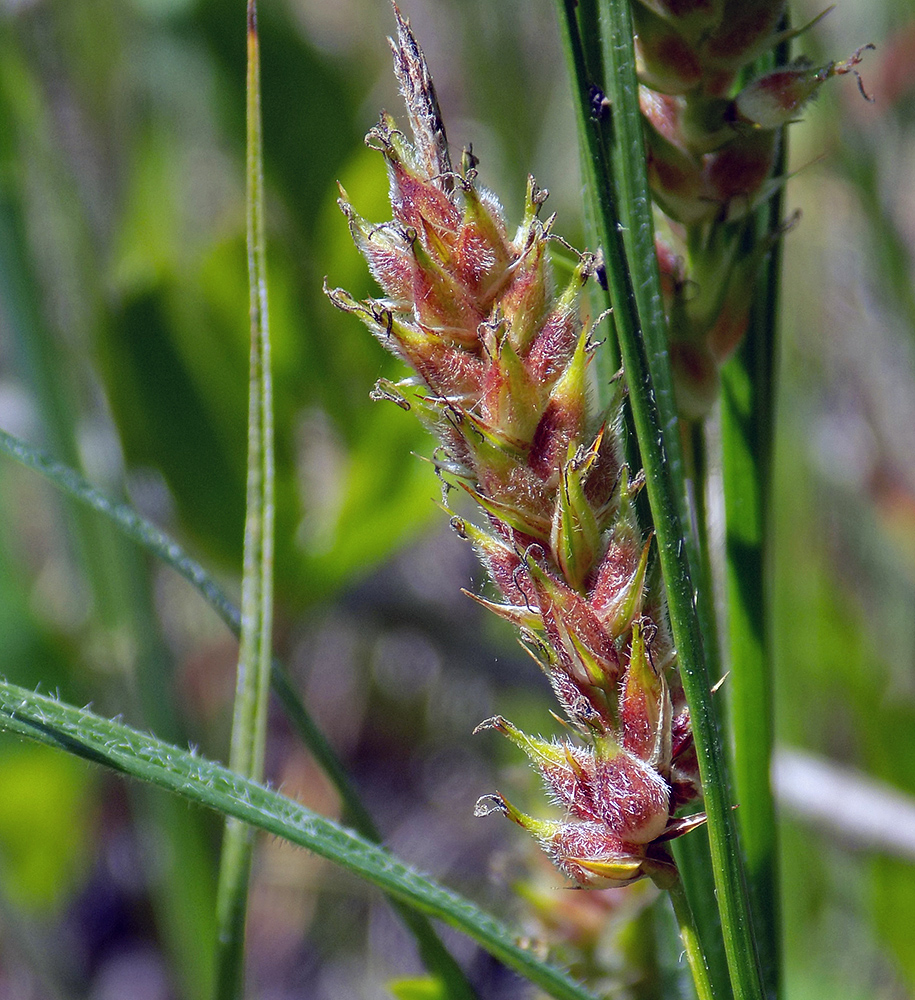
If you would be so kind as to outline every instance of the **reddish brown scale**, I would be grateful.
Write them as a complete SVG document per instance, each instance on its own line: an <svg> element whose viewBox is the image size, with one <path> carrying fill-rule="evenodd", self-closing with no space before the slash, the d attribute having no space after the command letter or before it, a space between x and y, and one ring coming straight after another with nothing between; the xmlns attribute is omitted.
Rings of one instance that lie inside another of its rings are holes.
<svg viewBox="0 0 915 1000"><path fill-rule="evenodd" d="M512 551L505 548L494 548L484 551L478 548L478 553L490 578L506 602L517 606L530 605L534 597L533 588L525 584L524 579L518 575L518 570L521 565L521 559Z"/></svg>
<svg viewBox="0 0 915 1000"><path fill-rule="evenodd" d="M650 150L647 163L648 179L652 191L662 195L666 199L675 198L695 200L700 196L701 178L699 169L694 169L682 161L673 162L659 158Z"/></svg>
<svg viewBox="0 0 915 1000"><path fill-rule="evenodd" d="M424 266L418 261L413 270L412 297L415 318L418 324L441 336L448 341L468 349L476 349L477 342L476 329L485 316L478 309L473 299L445 272Z"/></svg>
<svg viewBox="0 0 915 1000"><path fill-rule="evenodd" d="M675 297L682 289L684 283L683 258L675 252L673 248L658 236L655 238L655 248L660 274L661 290L665 305L669 308Z"/></svg>
<svg viewBox="0 0 915 1000"><path fill-rule="evenodd" d="M717 362L722 365L737 348L744 338L749 322L750 311L748 300L737 302L726 300L718 317L708 333L708 344Z"/></svg>
<svg viewBox="0 0 915 1000"><path fill-rule="evenodd" d="M695 745L691 729L688 709L674 716L672 727L672 752L670 782L671 788L672 809L696 800L701 796L701 782Z"/></svg>
<svg viewBox="0 0 915 1000"><path fill-rule="evenodd" d="M516 436L519 451L527 448L531 443L536 426L534 422L541 407L542 392L538 386L530 380L526 371L513 353L510 343L506 339L501 342L496 354L487 356L486 372L481 389L479 413L485 423L500 427L504 433L511 433Z"/></svg>
<svg viewBox="0 0 915 1000"><path fill-rule="evenodd" d="M405 309L412 301L415 265L409 252L408 241L388 227L383 233L380 229L377 235L370 232L365 240L353 234L359 248L366 258L373 276L399 310Z"/></svg>
<svg viewBox="0 0 915 1000"><path fill-rule="evenodd" d="M626 542L611 541L602 557L593 585L588 594L588 602L596 617L600 622L605 623L614 617L626 587L637 570L641 555L641 547L636 541Z"/></svg>
<svg viewBox="0 0 915 1000"><path fill-rule="evenodd" d="M691 725L689 710L685 709L674 716L671 726L672 750L672 762L680 764L694 751L694 743Z"/></svg>
<svg viewBox="0 0 915 1000"><path fill-rule="evenodd" d="M608 705L606 694L593 688L577 684L570 675L559 669L550 669L547 674L556 699L570 720L584 732L608 733L612 728L614 721Z"/></svg>
<svg viewBox="0 0 915 1000"><path fill-rule="evenodd" d="M670 31L652 38L650 50L643 44L641 51L651 73L677 92L683 92L697 85L702 78L702 69L700 61L692 46L677 33Z"/></svg>
<svg viewBox="0 0 915 1000"><path fill-rule="evenodd" d="M761 132L746 138L741 137L722 149L704 157L703 177L709 197L718 202L726 203L738 197L749 199L761 186L771 171L776 153L776 138L774 132Z"/></svg>
<svg viewBox="0 0 915 1000"><path fill-rule="evenodd" d="M583 414L583 404L576 410L570 410L552 399L547 405L535 432L528 456L528 465L535 475L554 484L558 484L559 470L566 461L570 442L579 439Z"/></svg>
<svg viewBox="0 0 915 1000"><path fill-rule="evenodd" d="M461 213L445 194L430 183L416 178L399 160L388 158L389 172L391 179L390 199L395 218L405 227L416 231L428 252L440 258L439 241L449 248L454 245L461 219ZM435 235L430 239L430 233Z"/></svg>
<svg viewBox="0 0 915 1000"><path fill-rule="evenodd" d="M466 352L457 352L448 344L436 339L429 338L421 347L414 343L407 344L397 341L387 345L413 368L435 395L442 397L449 397L474 394L478 389L482 368L480 360Z"/></svg>
<svg viewBox="0 0 915 1000"><path fill-rule="evenodd" d="M475 223L464 223L460 228L455 246L452 267L455 275L479 301L481 308L488 308L493 304L493 300L504 284L509 266L517 256L504 237L504 233L481 231Z"/></svg>
<svg viewBox="0 0 915 1000"><path fill-rule="evenodd" d="M706 95L710 97L722 97L727 96L732 87L734 81L735 75L734 71L729 69L721 69L715 70L706 68L703 83L703 90Z"/></svg>
<svg viewBox="0 0 915 1000"><path fill-rule="evenodd" d="M702 791L697 759L693 748L687 767L679 766L672 768L670 780L670 809L672 814L681 807L697 802L702 796Z"/></svg>
<svg viewBox="0 0 915 1000"><path fill-rule="evenodd" d="M534 238L514 268L511 282L498 304L509 324L511 341L521 358L527 354L531 339L540 326L547 303L549 292L546 268L544 264L545 240Z"/></svg>
<svg viewBox="0 0 915 1000"><path fill-rule="evenodd" d="M592 685L599 683L611 690L618 680L622 669L614 643L588 604L573 590L558 580L552 580L549 585L535 577L534 582L542 619L552 646L563 667L577 682ZM596 661L603 674L603 678L593 678L584 674L580 660L574 649L569 649L564 633L570 634Z"/></svg>
<svg viewBox="0 0 915 1000"><path fill-rule="evenodd" d="M435 429L442 443L443 449L451 462L468 470L472 470L472 457L469 452L462 434L452 423L445 420L440 420Z"/></svg>
<svg viewBox="0 0 915 1000"><path fill-rule="evenodd" d="M526 360L531 377L537 384L548 386L554 383L565 371L574 353L581 331L581 322L576 306L560 305L550 313L531 345Z"/></svg>
<svg viewBox="0 0 915 1000"><path fill-rule="evenodd" d="M719 29L705 40L703 57L709 66L736 68L746 63L747 55L769 35L778 23L785 6L785 0L742 0L733 0L727 5Z"/></svg>
<svg viewBox="0 0 915 1000"><path fill-rule="evenodd" d="M621 736L620 742L624 749L642 761L650 761L656 742L656 729L657 705L650 704L645 692L626 691L625 681L622 686L625 693L620 702L620 719L619 728Z"/></svg>
<svg viewBox="0 0 915 1000"><path fill-rule="evenodd" d="M548 542L550 521L554 499L552 489L526 467L519 464L497 469L487 466L474 466L479 478L482 494L492 500L527 513L526 526L530 526L532 538L539 544ZM533 531L537 523L543 527L539 535Z"/></svg>
<svg viewBox="0 0 915 1000"><path fill-rule="evenodd" d="M452 265L455 275L485 308L492 305L492 295L484 299L480 295L481 289L486 288L492 283L493 275L499 263L499 258L493 247L477 234L461 229Z"/></svg>
<svg viewBox="0 0 915 1000"><path fill-rule="evenodd" d="M714 0L655 0L649 5L672 19L685 19L698 13L713 16L715 9Z"/></svg>
<svg viewBox="0 0 915 1000"><path fill-rule="evenodd" d="M598 761L595 779L595 798L600 804L600 819L612 834L629 843L648 843L662 834L669 820L669 787L662 777L649 766L623 750L610 760Z"/></svg>
<svg viewBox="0 0 915 1000"><path fill-rule="evenodd" d="M599 819L599 805L595 799L595 772L593 755L585 750L565 744L564 748L569 761L563 766L551 761L537 760L536 764L556 802L576 817L584 820L595 821Z"/></svg>
<svg viewBox="0 0 915 1000"><path fill-rule="evenodd" d="M641 87L639 95L640 109L642 113L658 134L679 149L683 150L683 145L680 120L683 106L683 99L672 95L663 94Z"/></svg>
<svg viewBox="0 0 915 1000"><path fill-rule="evenodd" d="M614 514L610 506L612 498L618 484L622 465L620 459L616 428L605 427L597 455L585 481L584 486L585 495L592 509L599 514L603 513L604 523L600 523L601 530L610 527ZM592 574L595 581L599 578L599 565Z"/></svg>
<svg viewBox="0 0 915 1000"><path fill-rule="evenodd" d="M717 393L717 366L707 345L693 344L683 341L673 341L670 346L670 355L672 367L676 369L677 377L683 381L682 389L687 390L703 393L707 391Z"/></svg>

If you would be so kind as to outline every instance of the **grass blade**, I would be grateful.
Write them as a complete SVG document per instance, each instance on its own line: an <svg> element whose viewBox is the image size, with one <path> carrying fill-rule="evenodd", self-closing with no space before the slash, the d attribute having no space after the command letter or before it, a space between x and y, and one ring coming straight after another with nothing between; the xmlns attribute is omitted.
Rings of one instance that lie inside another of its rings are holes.
<svg viewBox="0 0 915 1000"><path fill-rule="evenodd" d="M79 473L0 429L0 451L43 476L58 489L109 519L123 534L185 578L201 595L237 637L241 630L241 614L214 579L172 539L128 505L113 500L87 482ZM381 837L340 759L306 709L281 663L274 659L271 666L271 685L294 729L340 795L345 819L363 838L380 843ZM392 904L415 938L426 968L440 977L454 1000L471 1000L475 995L464 974L425 918L392 899Z"/></svg>
<svg viewBox="0 0 915 1000"><path fill-rule="evenodd" d="M593 996L557 968L518 944L516 933L469 901L404 864L382 848L252 780L239 775L224 766L121 724L0 680L0 729L7 729L178 794L192 802L220 812L317 853L375 885L409 905L464 932L502 962L558 1000L594 1000Z"/></svg>
<svg viewBox="0 0 915 1000"><path fill-rule="evenodd" d="M770 779L774 734L771 662L766 626L765 549L765 505L768 480L765 457L760 451L759 437L768 430L764 416L757 408L759 392L752 357L760 341L752 335L740 355L723 371L722 437L727 529L727 582L729 659L732 665L728 680L731 730L734 738L735 785L740 806L738 815L746 857L748 882L758 916L757 926L763 970L773 987L777 977L777 887L775 814Z"/></svg>
<svg viewBox="0 0 915 1000"><path fill-rule="evenodd" d="M262 778L272 643L274 488L273 425L266 263L260 93L260 71L255 0L247 0L247 102L246 175L247 237L250 313L250 353L247 488L242 589L242 623L231 741L230 765L237 773L256 780ZM253 841L251 828L231 817L226 822L220 866L217 900L216 998L232 1000L243 993L245 921Z"/></svg>
<svg viewBox="0 0 915 1000"><path fill-rule="evenodd" d="M593 80L587 79L583 56L574 67L577 102L589 151L590 183L596 201L608 283L659 549L673 631L691 714L709 821L709 840L731 981L737 998L759 1000L763 995L742 858L733 817L728 769L711 694L703 633L689 566L700 567L695 544L683 531L688 522L681 451L666 346L666 332L654 253L629 6L622 0L598 0L603 45L604 91L609 100L609 115L594 115ZM573 44L577 29L575 0L563 0L559 11Z"/></svg>
<svg viewBox="0 0 915 1000"><path fill-rule="evenodd" d="M747 336L740 350L722 371L721 438L726 524L726 556L729 664L728 696L734 747L734 778L740 808L738 812L765 984L770 997L777 995L779 978L778 839L771 775L774 740L774 687L769 637L770 603L765 579L775 410L774 388L779 280L781 257L779 240L773 247L768 264L756 287ZM759 213L757 225L759 239L778 229L783 201L778 194Z"/></svg>
<svg viewBox="0 0 915 1000"><path fill-rule="evenodd" d="M771 605L766 575L770 522L769 512L775 425L775 389L782 240L776 236L783 224L784 188L780 189L756 211L746 238L758 244L773 240L766 264L755 285L748 329L742 346L722 371L721 455L726 527L726 571L729 661L728 703L733 745L735 786L740 804L738 818L746 860L749 889L754 910L762 974L768 997L779 995L781 957L777 826L771 776L774 741L774 683L770 637ZM790 62L790 41L785 41L754 64L752 76ZM786 175L788 131L782 128L774 176ZM788 29L787 16L780 27Z"/></svg>

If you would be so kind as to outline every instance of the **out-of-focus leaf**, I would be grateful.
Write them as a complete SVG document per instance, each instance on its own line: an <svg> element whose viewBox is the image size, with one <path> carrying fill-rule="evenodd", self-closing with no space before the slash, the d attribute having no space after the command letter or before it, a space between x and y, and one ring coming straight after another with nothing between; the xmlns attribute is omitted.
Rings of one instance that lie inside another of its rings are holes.
<svg viewBox="0 0 915 1000"><path fill-rule="evenodd" d="M391 981L387 985L387 989L396 1000L447 1000L447 994L440 980L432 977L424 977L420 978L403 979Z"/></svg>
<svg viewBox="0 0 915 1000"><path fill-rule="evenodd" d="M93 780L86 767L74 759L39 746L25 745L4 735L0 740L0 865L4 896L13 903L35 913L48 911L67 896L85 873L89 862Z"/></svg>

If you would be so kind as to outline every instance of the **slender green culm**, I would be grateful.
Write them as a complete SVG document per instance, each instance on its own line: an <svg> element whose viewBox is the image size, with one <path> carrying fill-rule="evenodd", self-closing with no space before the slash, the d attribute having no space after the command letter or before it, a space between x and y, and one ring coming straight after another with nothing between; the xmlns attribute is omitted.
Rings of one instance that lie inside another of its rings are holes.
<svg viewBox="0 0 915 1000"><path fill-rule="evenodd" d="M775 410L774 403L779 275L782 241L777 241L757 285L745 341L722 371L721 427L723 484L725 498L728 636L731 669L728 681L729 721L733 736L735 785L741 805L738 814L747 861L749 887L755 907L762 970L768 996L780 995L780 939L778 893L778 836L771 772L774 743L774 685L769 628L771 605L766 576L769 541L771 472ZM780 223L783 199L781 189L758 212L757 229L773 233ZM782 174L786 160L784 136L780 157Z"/></svg>
<svg viewBox="0 0 915 1000"><path fill-rule="evenodd" d="M584 69L575 71L577 101L589 150L590 185L595 194L607 278L628 388L666 587L669 613L692 723L707 815L713 867L734 996L759 1000L763 996L740 848L731 811L733 803L709 677L689 558L691 544L685 535L683 465L669 458L680 454L678 420L672 394L665 324L654 307L640 314L634 288L642 289L638 299L651 303L658 299L658 264L634 252L648 242L623 239L624 227L652 232L651 204L641 195L628 204L625 224L618 207L617 174L611 166L617 144L626 167L618 172L631 177L645 170L631 21L627 2L599 2L606 79L600 94L608 100L605 113L611 116L611 129L603 129L595 108L593 86ZM575 4L565 0L560 11L570 38L578 35Z"/></svg>
<svg viewBox="0 0 915 1000"><path fill-rule="evenodd" d="M251 344L250 351L247 490L242 589L242 619L230 758L230 766L239 774L257 781L262 777L272 648L274 488L273 420L266 262L260 92L260 64L255 0L247 0L247 101L246 174L247 234ZM224 835L217 901L217 1000L234 1000L243 993L245 919L253 842L251 829L234 818L228 818Z"/></svg>
<svg viewBox="0 0 915 1000"><path fill-rule="evenodd" d="M401 862L384 849L297 803L224 766L117 722L0 680L0 730L8 730L175 793L188 800L310 850L362 878L420 912L444 922L471 937L496 958L557 1000L595 1000L594 996L571 979L566 972L540 958L536 951L520 944L518 934L472 903Z"/></svg>
<svg viewBox="0 0 915 1000"><path fill-rule="evenodd" d="M676 881L667 887L679 928L685 954L692 976L698 1000L715 1000L716 996L711 981L705 957L685 889L680 881Z"/></svg>

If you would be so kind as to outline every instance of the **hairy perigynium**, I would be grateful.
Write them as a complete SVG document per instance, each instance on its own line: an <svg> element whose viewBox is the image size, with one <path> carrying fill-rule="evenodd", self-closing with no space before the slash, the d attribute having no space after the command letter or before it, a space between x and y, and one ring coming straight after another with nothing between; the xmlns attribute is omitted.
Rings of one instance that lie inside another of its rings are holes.
<svg viewBox="0 0 915 1000"><path fill-rule="evenodd" d="M442 443L436 466L444 481L462 487L483 508L485 528L452 515L454 529L472 543L499 593L500 601L475 598L519 629L523 640L548 677L569 722L570 739L548 740L527 736L500 716L481 724L509 737L537 767L561 817L542 821L523 814L498 793L479 800L476 812L500 811L533 834L561 870L581 887L623 886L648 874L661 883L675 874L664 842L695 826L697 819L676 820L675 810L698 796L698 777L688 716L659 594L645 584L650 544L639 531L632 503L642 483L620 460L618 407L596 414L589 403L588 369L594 348L578 305L583 287L595 269L595 258L583 254L566 287L555 292L547 250L553 218L539 219L545 195L529 178L524 219L514 237L509 237L498 200L477 183L476 161L468 151L454 170L427 65L408 25L398 14L398 42L393 44L395 69L409 110L412 143L386 114L366 138L386 159L394 221L373 225L360 218L343 193L340 202L356 242L387 298L359 302L340 289L327 292L336 306L357 315L387 348L404 360L416 374L400 383L380 382L375 393L415 412Z"/></svg>

